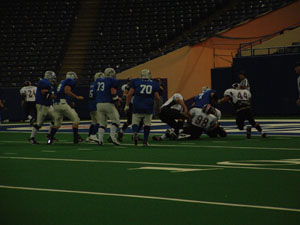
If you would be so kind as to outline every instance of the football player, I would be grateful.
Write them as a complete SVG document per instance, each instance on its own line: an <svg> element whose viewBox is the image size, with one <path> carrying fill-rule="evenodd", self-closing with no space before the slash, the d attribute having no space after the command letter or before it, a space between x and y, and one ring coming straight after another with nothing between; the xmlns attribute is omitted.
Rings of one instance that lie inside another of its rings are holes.
<svg viewBox="0 0 300 225"><path fill-rule="evenodd" d="M202 93L201 93L194 97L194 101L191 107L194 107L201 108L205 105L207 104L214 105L218 103L218 98L216 95L216 91L212 89L211 90L208 86L204 86L203 88L202 86ZM214 108L217 114L218 120L220 120L221 116L221 112L219 109L215 108Z"/></svg>
<svg viewBox="0 0 300 225"><path fill-rule="evenodd" d="M94 76L94 82L90 85L89 94L89 100L88 107L90 114L91 119L91 123L88 136L86 140L88 142L97 142L98 144L98 139L96 135L98 131L99 127L99 125L97 121L97 108L96 97L94 93L94 88L96 84L96 80L99 78L104 78L104 73L102 72L97 72Z"/></svg>
<svg viewBox="0 0 300 225"><path fill-rule="evenodd" d="M116 138L116 133L118 128L120 124L120 116L115 104L120 105L120 101L117 92L118 86L118 82L116 79L116 71L112 68L106 68L104 72L104 77L101 77L96 80L94 88L94 92L96 95L97 109L98 115L97 113L98 118L97 120L99 124L98 135L98 144L103 146L103 139L107 125L107 120L110 119L112 123L110 130L110 141L115 145L120 145Z"/></svg>
<svg viewBox="0 0 300 225"><path fill-rule="evenodd" d="M36 101L37 117L35 125L33 127L31 135L29 139L28 139L30 143L35 144L40 144L36 141L35 137L37 132L41 127L43 124L47 116L51 118L53 120L50 124L50 130L49 128L50 131L53 125L54 115L54 111L52 106L53 102L53 101L56 97L54 94L53 85L56 81L56 76L55 72L51 71L46 71L44 75L44 78L39 81L38 84L36 94Z"/></svg>
<svg viewBox="0 0 300 225"><path fill-rule="evenodd" d="M23 86L20 90L20 94L22 98L21 105L24 108L26 119L28 119L31 125L33 125L33 123L36 119L36 113L37 115L36 108L36 93L37 87L32 85L30 81L25 81L24 84L24 88Z"/></svg>
<svg viewBox="0 0 300 225"><path fill-rule="evenodd" d="M54 138L54 136L61 125L63 120L64 116L71 120L72 121L73 137L74 135L73 143L76 144L83 141L81 137L78 133L78 129L80 120L77 113L76 112L68 103L70 103L72 99L82 100L85 98L82 96L77 96L73 91L76 85L78 77L76 73L74 72L67 72L66 75L66 79L61 81L58 87L57 88L57 96L54 103L54 109L55 123L51 130L49 138L47 143L52 145Z"/></svg>
<svg viewBox="0 0 300 225"><path fill-rule="evenodd" d="M159 113L159 117L161 121L167 124L172 128L173 128L175 132L175 136L179 134L179 130L182 129L185 120L188 116L188 109L184 102L183 96L178 93L176 93L168 99L161 107L161 112Z"/></svg>
<svg viewBox="0 0 300 225"><path fill-rule="evenodd" d="M129 109L126 113L127 120L123 125L119 132L118 133L118 141L122 142L123 138L124 131L128 128L128 126L132 124L132 116L133 102L134 96L132 96L131 101L129 104ZM126 104L126 100L128 93L130 89L130 84L131 80L129 77L126 81L126 83L121 87L122 93L122 100L125 100L125 104ZM143 125L142 120L141 123L139 125L138 132L142 127Z"/></svg>
<svg viewBox="0 0 300 225"><path fill-rule="evenodd" d="M214 107L209 104L205 104L202 108L193 107L189 112L190 115L188 121L183 127L179 134L178 139L188 138L191 139L196 139L200 137L203 132L204 132L210 137L226 137L227 135L226 131L222 128L218 122L217 114ZM174 139L173 135L172 130L168 129L166 133L164 135L160 136L153 136L153 140L162 140L166 138Z"/></svg>
<svg viewBox="0 0 300 225"><path fill-rule="evenodd" d="M218 100L218 103L228 102L232 104L236 112L236 123L238 127L239 130L244 130L244 123L247 119L252 126L254 126L264 139L266 137L266 135L259 124L255 120L252 114L251 95L250 91L246 89L239 89L239 84L235 83L234 85L233 83L233 88L228 89L224 92L224 96L223 98ZM251 138L251 126L247 126L246 129L247 138Z"/></svg>
<svg viewBox="0 0 300 225"><path fill-rule="evenodd" d="M133 105L132 124L132 129L134 133L133 136L134 144L137 145L138 143L138 127L141 121L143 121L144 129L144 135L143 146L149 146L148 142L148 138L150 133L151 125L151 121L153 116L153 112L154 100L155 99L158 108L158 112L160 112L159 84L151 80L152 76L151 75L151 71L147 69L143 69L141 72L141 78L135 79L131 81L130 88L126 100L126 104L124 110L128 112L130 103L133 95L134 95Z"/></svg>

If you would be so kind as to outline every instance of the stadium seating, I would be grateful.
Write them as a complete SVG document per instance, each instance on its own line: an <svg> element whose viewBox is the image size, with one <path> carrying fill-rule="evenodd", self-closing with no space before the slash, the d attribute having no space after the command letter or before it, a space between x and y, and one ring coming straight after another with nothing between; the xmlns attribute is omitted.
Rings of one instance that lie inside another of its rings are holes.
<svg viewBox="0 0 300 225"><path fill-rule="evenodd" d="M154 0L150 1L142 0L101 0L101 3L95 28L88 48L87 55L83 68L83 74L88 78L92 74L107 67L113 67L119 72L150 60L186 45L193 45L222 31L267 12L281 7L296 0L251 0L247 1L227 0ZM0 86L19 86L27 79L36 80L47 70L60 71L66 47L80 4L84 4L84 0L50 1L20 1L14 0L1 3L2 14L0 24L1 51L0 56Z"/></svg>
<svg viewBox="0 0 300 225"><path fill-rule="evenodd" d="M24 80L31 80L35 82L42 76L45 70L58 70L63 59L64 51L71 30L78 6L78 0L70 0L66 1L8 1L1 3L1 8L6 10L2 11L0 27L1 46L0 65L1 69L0 86L18 86L22 85Z"/></svg>

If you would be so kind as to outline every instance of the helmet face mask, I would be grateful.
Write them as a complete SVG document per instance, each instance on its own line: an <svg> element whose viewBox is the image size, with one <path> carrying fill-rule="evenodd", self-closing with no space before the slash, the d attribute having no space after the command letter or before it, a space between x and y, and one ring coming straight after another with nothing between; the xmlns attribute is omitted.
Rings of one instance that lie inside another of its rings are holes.
<svg viewBox="0 0 300 225"><path fill-rule="evenodd" d="M71 72L67 72L66 75L66 79L70 78L71 79L75 80L76 79L77 81L78 77L77 74L75 72L69 71Z"/></svg>
<svg viewBox="0 0 300 225"><path fill-rule="evenodd" d="M102 72L97 72L94 76L94 81L95 81L99 78L104 78L104 73Z"/></svg>
<svg viewBox="0 0 300 225"><path fill-rule="evenodd" d="M144 79L150 80L152 78L151 71L148 69L143 69L141 72L141 78Z"/></svg>
<svg viewBox="0 0 300 225"><path fill-rule="evenodd" d="M114 69L112 68L106 68L104 72L104 76L107 77L116 78L116 73Z"/></svg>
<svg viewBox="0 0 300 225"><path fill-rule="evenodd" d="M209 104L207 104L203 106L202 109L203 112L208 115L211 114L215 114L215 110L214 107Z"/></svg>
<svg viewBox="0 0 300 225"><path fill-rule="evenodd" d="M56 82L56 76L55 72L51 71L46 71L44 75L44 79L46 79L50 81L52 83Z"/></svg>

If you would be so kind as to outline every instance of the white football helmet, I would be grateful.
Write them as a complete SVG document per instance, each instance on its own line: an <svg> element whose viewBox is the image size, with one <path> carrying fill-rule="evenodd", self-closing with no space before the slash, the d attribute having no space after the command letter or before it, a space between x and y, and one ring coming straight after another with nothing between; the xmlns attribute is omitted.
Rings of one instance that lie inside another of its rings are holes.
<svg viewBox="0 0 300 225"><path fill-rule="evenodd" d="M209 90L209 87L207 86L203 86L202 89L202 93L207 92L205 91Z"/></svg>
<svg viewBox="0 0 300 225"><path fill-rule="evenodd" d="M116 77L116 73L114 69L112 68L106 68L104 72L104 76L107 77L117 78Z"/></svg>
<svg viewBox="0 0 300 225"><path fill-rule="evenodd" d="M233 83L232 86L233 89L239 89L240 85L237 83Z"/></svg>
<svg viewBox="0 0 300 225"><path fill-rule="evenodd" d="M74 72L70 72L72 71L66 73L66 79L70 78L71 79L78 79L78 77L76 73Z"/></svg>
<svg viewBox="0 0 300 225"><path fill-rule="evenodd" d="M143 69L141 72L141 78L144 79L150 80L152 78L151 73L152 72L148 69Z"/></svg>
<svg viewBox="0 0 300 225"><path fill-rule="evenodd" d="M94 76L94 81L95 81L99 78L104 78L104 73L102 72L97 72Z"/></svg>
<svg viewBox="0 0 300 225"><path fill-rule="evenodd" d="M46 71L44 75L44 79L46 79L50 81L51 82L56 82L56 76L55 72L51 71Z"/></svg>

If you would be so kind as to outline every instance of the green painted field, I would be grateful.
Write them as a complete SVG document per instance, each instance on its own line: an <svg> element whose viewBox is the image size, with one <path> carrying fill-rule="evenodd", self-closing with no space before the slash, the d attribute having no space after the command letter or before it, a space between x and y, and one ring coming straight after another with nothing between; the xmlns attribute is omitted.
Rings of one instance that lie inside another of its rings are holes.
<svg viewBox="0 0 300 225"><path fill-rule="evenodd" d="M106 143L102 147L88 143L72 144L72 134L57 134L60 141L51 146L46 145L45 134L39 134L37 139L44 144L32 145L25 141L29 134L2 132L0 138L0 225L45 225L49 224L58 225L145 225L156 224L169 225L259 225L263 224L282 225L300 225L300 137L271 136L266 139L255 136L249 140L242 136L232 136L222 139L212 139L204 137L196 141L174 141L150 142L151 147L133 146L130 142L130 136L126 136L122 146L116 146Z"/></svg>

